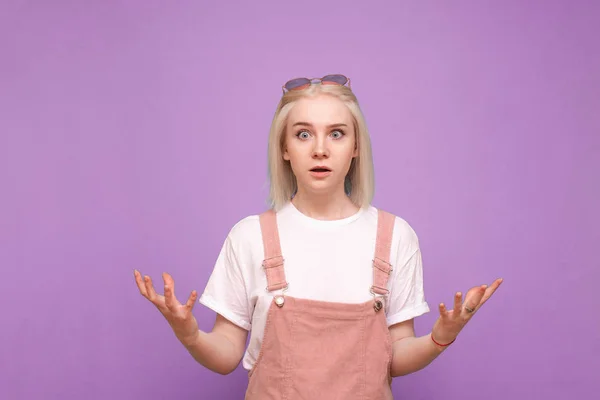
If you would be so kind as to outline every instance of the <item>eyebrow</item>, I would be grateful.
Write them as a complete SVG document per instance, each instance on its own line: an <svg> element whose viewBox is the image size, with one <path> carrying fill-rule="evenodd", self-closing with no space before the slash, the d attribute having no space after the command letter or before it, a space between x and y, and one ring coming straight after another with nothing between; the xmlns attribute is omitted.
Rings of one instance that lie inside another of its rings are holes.
<svg viewBox="0 0 600 400"><path fill-rule="evenodd" d="M313 125L307 122L303 122L301 121L293 124L292 127L299 126L305 126L312 127ZM328 128L347 127L347 124L341 123L337 123L329 125L326 127Z"/></svg>

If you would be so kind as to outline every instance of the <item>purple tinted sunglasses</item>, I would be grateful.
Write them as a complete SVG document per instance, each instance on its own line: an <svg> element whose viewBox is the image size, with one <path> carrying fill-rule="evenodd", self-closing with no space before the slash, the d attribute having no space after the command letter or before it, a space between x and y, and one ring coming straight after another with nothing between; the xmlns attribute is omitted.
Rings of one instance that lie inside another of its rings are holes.
<svg viewBox="0 0 600 400"><path fill-rule="evenodd" d="M324 85L329 84L340 85L344 85L348 84L348 87L351 87L350 83L350 79L343 75L339 74L333 74L331 75L327 75L321 78L297 78L290 80L282 87L283 93L287 91L296 90L300 90L305 88L309 86L315 81L319 82Z"/></svg>

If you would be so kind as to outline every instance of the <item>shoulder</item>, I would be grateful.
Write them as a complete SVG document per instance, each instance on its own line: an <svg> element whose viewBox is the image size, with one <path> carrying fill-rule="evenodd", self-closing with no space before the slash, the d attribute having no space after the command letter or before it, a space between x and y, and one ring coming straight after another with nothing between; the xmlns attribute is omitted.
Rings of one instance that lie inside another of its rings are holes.
<svg viewBox="0 0 600 400"><path fill-rule="evenodd" d="M256 251L262 249L262 241L259 214L251 214L240 219L231 226L226 238L226 245L239 257L246 259L246 257L253 255Z"/></svg>
<svg viewBox="0 0 600 400"><path fill-rule="evenodd" d="M231 228L228 236L233 239L243 239L247 237L254 234L258 231L260 231L260 227L259 214L249 215L237 221Z"/></svg>
<svg viewBox="0 0 600 400"><path fill-rule="evenodd" d="M381 211L394 221L393 235L392 246L402 247L409 251L418 249L419 245L419 238L413 226L405 219L386 210L377 208L374 206L369 206L368 212L377 218L379 211Z"/></svg>
<svg viewBox="0 0 600 400"><path fill-rule="evenodd" d="M265 216L271 212L271 210L266 210L259 213L246 216L237 221L231 228L228 235L232 240L238 241L247 239L250 237L254 237L261 232L261 216Z"/></svg>

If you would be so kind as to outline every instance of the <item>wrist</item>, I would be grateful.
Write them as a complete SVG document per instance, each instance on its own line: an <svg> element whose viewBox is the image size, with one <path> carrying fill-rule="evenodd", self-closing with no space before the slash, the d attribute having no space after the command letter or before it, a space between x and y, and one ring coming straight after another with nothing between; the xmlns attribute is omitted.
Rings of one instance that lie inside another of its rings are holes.
<svg viewBox="0 0 600 400"><path fill-rule="evenodd" d="M450 340L448 339L441 340L435 338L433 332L430 333L430 338L432 343L436 348L437 349L442 351L449 347L449 346L455 342L456 338Z"/></svg>

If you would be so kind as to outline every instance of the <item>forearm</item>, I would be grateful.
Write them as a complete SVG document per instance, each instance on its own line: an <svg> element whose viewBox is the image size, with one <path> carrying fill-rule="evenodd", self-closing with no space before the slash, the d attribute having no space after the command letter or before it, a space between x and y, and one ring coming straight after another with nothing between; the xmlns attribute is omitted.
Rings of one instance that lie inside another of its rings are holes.
<svg viewBox="0 0 600 400"><path fill-rule="evenodd" d="M233 372L240 362L235 346L226 336L218 332L213 332L207 333L200 330L195 337L188 340L181 340L182 344L197 362L212 371L225 375Z"/></svg>
<svg viewBox="0 0 600 400"><path fill-rule="evenodd" d="M428 365L444 351L447 347L439 346L432 341L430 334L419 337L408 337L398 340L393 343L393 355L391 371L393 376L398 376L407 375L422 369Z"/></svg>

